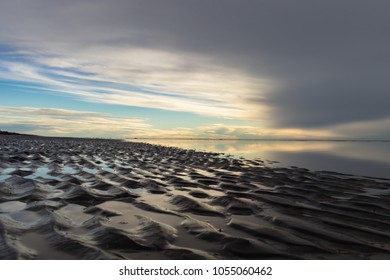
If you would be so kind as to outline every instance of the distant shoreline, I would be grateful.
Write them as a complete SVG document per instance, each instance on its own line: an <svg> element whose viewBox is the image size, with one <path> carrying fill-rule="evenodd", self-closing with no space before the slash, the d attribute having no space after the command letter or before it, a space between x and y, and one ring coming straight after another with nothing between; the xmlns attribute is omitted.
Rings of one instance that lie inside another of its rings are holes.
<svg viewBox="0 0 390 280"><path fill-rule="evenodd" d="M122 140L126 141L137 140L172 140L195 141L251 141L274 142L278 141L283 142L390 142L390 139L291 139L287 138L281 139L270 139L260 138L256 139L234 138L175 138L163 137L159 138L149 137L141 137L119 138L90 137L64 136L47 136L27 134L21 133L4 131L0 130L0 136L4 135L25 136L37 137L54 138L79 139L88 139L109 140L120 141Z"/></svg>
<svg viewBox="0 0 390 280"><path fill-rule="evenodd" d="M208 141L265 141L279 141L286 142L290 141L305 142L390 142L390 140L382 139L377 140L373 139L362 140L356 139L246 139L238 138L240 139L228 138L150 138L137 137L133 138L125 138L125 140L185 140L192 141L197 140Z"/></svg>

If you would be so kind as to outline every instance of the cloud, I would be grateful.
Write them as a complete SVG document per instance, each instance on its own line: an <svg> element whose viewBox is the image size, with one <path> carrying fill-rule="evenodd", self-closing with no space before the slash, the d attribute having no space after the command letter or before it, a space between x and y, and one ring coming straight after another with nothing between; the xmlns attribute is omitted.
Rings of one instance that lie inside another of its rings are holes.
<svg viewBox="0 0 390 280"><path fill-rule="evenodd" d="M54 136L59 135L63 136L104 137L114 136L115 138L126 137L135 131L148 129L150 126L145 119L139 118L127 118L115 117L103 114L92 112L88 112L50 108L13 107L0 107L0 127L4 130L18 131L26 133L48 136Z"/></svg>
<svg viewBox="0 0 390 280"><path fill-rule="evenodd" d="M344 124L338 125L331 127L332 131L333 131L339 135L342 135L344 139L361 139L366 140L371 139L386 140L390 140L390 118L386 118L384 119L364 121L360 121Z"/></svg>
<svg viewBox="0 0 390 280"><path fill-rule="evenodd" d="M196 113L204 115L239 118L251 118L258 107L243 105L237 91L244 95L255 94L260 87L260 81L242 75L239 71L227 68L203 61L201 57L191 56L187 57L158 50L138 49L129 48L121 49L114 47L109 50L95 47L91 49L81 49L76 53L67 55L65 50L61 56L34 54L23 55L23 60L15 62L3 62L0 72L5 79L41 84L41 88L94 102L135 106ZM90 54L96 57L89 61ZM101 55L106 52L110 53L110 56ZM263 88L267 86L263 80Z"/></svg>
<svg viewBox="0 0 390 280"><path fill-rule="evenodd" d="M184 127L177 127L173 129L161 129L150 125L147 119L141 118L117 117L110 115L100 113L84 111L67 110L56 108L11 107L0 107L0 129L49 136L59 135L64 136L93 137L112 137L113 135L117 138L132 138L136 137L143 138L198 138L217 139L221 138L226 139L268 139L287 138L294 139L307 137L318 138L332 135L327 131L311 131L291 129L260 129L254 126L215 124L200 126L196 126L192 128Z"/></svg>
<svg viewBox="0 0 390 280"><path fill-rule="evenodd" d="M19 1L3 0L0 15L0 39L18 52L10 62L11 53L7 54L6 64L0 69L2 77L17 80L34 81L42 86L89 101L182 111L232 118L258 120L258 128L277 129L306 134L316 131L335 129L331 134L340 134L337 127L360 123L361 134L370 131L369 122L381 124L390 117L389 79L386 74L390 72L390 38L388 34L390 3L384 0L342 0L258 1L254 0L196 1L171 0L165 1L85 0L51 1L47 0Z"/></svg>
<svg viewBox="0 0 390 280"><path fill-rule="evenodd" d="M178 127L171 129L160 129L149 124L149 120L142 118L120 117L94 112L70 110L55 108L11 107L0 107L0 128L4 130L49 136L71 136L86 137L145 138L195 138L218 139L359 139L363 140L370 139L386 139L390 133L390 118L385 120L353 123L314 129L284 128L261 128L249 125L229 125L221 123L191 127Z"/></svg>
<svg viewBox="0 0 390 280"><path fill-rule="evenodd" d="M309 139L318 139L335 138L340 136L342 134L337 134L333 133L331 129L312 129L286 128L260 128L256 126L231 125L219 124L212 124L214 125L201 126L197 128L197 134L201 135L207 138L239 139Z"/></svg>

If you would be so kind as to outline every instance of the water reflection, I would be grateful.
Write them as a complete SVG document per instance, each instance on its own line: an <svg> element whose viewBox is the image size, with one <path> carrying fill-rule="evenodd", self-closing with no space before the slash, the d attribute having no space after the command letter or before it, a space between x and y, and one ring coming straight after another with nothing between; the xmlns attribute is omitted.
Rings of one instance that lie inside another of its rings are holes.
<svg viewBox="0 0 390 280"><path fill-rule="evenodd" d="M246 140L184 140L162 139L131 139L130 141L146 142L148 143L169 146L228 154L237 157L242 157L250 159L258 158L264 160L278 161L278 165L285 166L295 166L304 167L313 170L326 170L359 175L390 178L390 142L369 142L347 141L268 141Z"/></svg>

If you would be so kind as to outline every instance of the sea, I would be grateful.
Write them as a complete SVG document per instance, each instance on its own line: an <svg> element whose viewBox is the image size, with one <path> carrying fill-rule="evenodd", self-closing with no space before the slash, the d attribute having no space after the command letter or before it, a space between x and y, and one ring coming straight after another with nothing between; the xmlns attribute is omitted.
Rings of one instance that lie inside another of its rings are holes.
<svg viewBox="0 0 390 280"><path fill-rule="evenodd" d="M361 176L385 178L390 178L390 141L306 141L284 140L227 140L183 139L127 139L128 141L137 142L141 142L166 146L170 146L201 151L220 153L236 158L257 159L263 160L267 165L271 165L279 167L289 167L293 166L297 167L306 168L313 171L330 171Z"/></svg>

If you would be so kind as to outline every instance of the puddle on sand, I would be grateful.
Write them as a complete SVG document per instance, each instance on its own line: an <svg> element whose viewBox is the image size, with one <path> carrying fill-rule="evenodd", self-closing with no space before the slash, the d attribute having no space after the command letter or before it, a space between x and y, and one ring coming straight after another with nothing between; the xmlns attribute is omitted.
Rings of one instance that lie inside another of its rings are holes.
<svg viewBox="0 0 390 280"><path fill-rule="evenodd" d="M23 178L30 179L34 179L38 177L41 177L47 179L51 179L58 180L58 177L55 177L47 174L50 172L49 168L45 167L38 167L33 174L26 176Z"/></svg>
<svg viewBox="0 0 390 280"><path fill-rule="evenodd" d="M16 171L16 168L6 168L2 170L1 170L0 174L8 174L12 172Z"/></svg>
<svg viewBox="0 0 390 280"><path fill-rule="evenodd" d="M8 175L11 173L17 170L15 169L17 168L5 168L0 171L0 182L3 181L4 181L9 178L13 176L12 175Z"/></svg>
<svg viewBox="0 0 390 280"><path fill-rule="evenodd" d="M22 224L31 224L36 223L39 219L40 221L41 216L35 212L26 210L20 210L22 211L14 212L10 213L9 216L15 221Z"/></svg>
<svg viewBox="0 0 390 280"><path fill-rule="evenodd" d="M94 168L83 167L83 168L82 170L88 173L92 174L96 174L98 171L98 169Z"/></svg>
<svg viewBox="0 0 390 280"><path fill-rule="evenodd" d="M66 167L63 167L63 173L66 174L76 174L77 172L78 171L73 168L68 166L64 166Z"/></svg>
<svg viewBox="0 0 390 280"><path fill-rule="evenodd" d="M57 210L55 212L59 217L63 219L66 224L70 224L73 226L81 226L87 222L88 221L94 218L94 216L86 213L84 213L85 207L80 205L74 204L68 204L68 205Z"/></svg>
<svg viewBox="0 0 390 280"><path fill-rule="evenodd" d="M49 243L45 237L40 234L36 232L29 232L19 237L22 244L31 249L33 249L38 253L35 259L48 260L65 260L78 259L77 257L67 253L60 251L54 249Z"/></svg>
<svg viewBox="0 0 390 280"><path fill-rule="evenodd" d="M26 203L25 203L18 201L8 201L10 202L6 202L0 203L0 213L5 212L14 212L24 210L26 207Z"/></svg>
<svg viewBox="0 0 390 280"><path fill-rule="evenodd" d="M109 218L108 221L104 221L103 224L116 228L125 229L132 229L138 226L139 222L135 215L145 216L153 220L167 224L176 227L182 222L182 218L174 215L172 215L143 210L128 203L117 201L108 201L96 206L101 209L117 215Z"/></svg>
<svg viewBox="0 0 390 280"><path fill-rule="evenodd" d="M11 175L0 175L0 182L3 181L7 180L9 178L13 176Z"/></svg>
<svg viewBox="0 0 390 280"><path fill-rule="evenodd" d="M100 168L103 170L110 173L115 173L115 170L112 168L106 167L102 167L104 168Z"/></svg>
<svg viewBox="0 0 390 280"><path fill-rule="evenodd" d="M47 215L27 210L21 210L19 211L11 212L7 213L5 212L0 214L0 222L5 225L5 227L11 231L15 230L18 231L33 230L38 227L49 222L49 218Z"/></svg>

